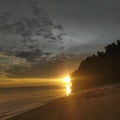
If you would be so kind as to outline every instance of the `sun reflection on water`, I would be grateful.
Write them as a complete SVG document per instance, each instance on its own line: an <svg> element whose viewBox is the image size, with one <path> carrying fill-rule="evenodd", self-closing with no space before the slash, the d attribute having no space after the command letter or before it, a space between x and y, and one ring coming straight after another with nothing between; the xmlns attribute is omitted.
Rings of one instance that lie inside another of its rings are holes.
<svg viewBox="0 0 120 120"><path fill-rule="evenodd" d="M71 94L72 90L71 85L72 87L72 83L68 83L70 84L66 84L66 95L69 96Z"/></svg>
<svg viewBox="0 0 120 120"><path fill-rule="evenodd" d="M66 89L66 95L69 96L72 92L72 87L71 89L72 85L71 79L68 75L68 77L66 77L63 79L65 83Z"/></svg>

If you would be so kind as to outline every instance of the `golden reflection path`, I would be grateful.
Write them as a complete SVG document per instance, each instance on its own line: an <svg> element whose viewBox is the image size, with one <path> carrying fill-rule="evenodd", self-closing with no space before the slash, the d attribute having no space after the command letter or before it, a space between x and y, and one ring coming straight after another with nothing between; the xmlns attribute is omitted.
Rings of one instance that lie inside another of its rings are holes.
<svg viewBox="0 0 120 120"><path fill-rule="evenodd" d="M70 82L71 83L66 83L66 95L68 96L72 93L72 89L71 86L72 88L72 83Z"/></svg>

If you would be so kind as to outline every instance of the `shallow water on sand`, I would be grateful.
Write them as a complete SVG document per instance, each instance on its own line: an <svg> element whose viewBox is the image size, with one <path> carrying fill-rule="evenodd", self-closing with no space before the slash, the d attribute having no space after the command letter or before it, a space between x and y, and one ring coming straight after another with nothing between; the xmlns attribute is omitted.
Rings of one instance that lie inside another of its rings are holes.
<svg viewBox="0 0 120 120"><path fill-rule="evenodd" d="M27 87L11 88L0 88L0 119L2 119L6 117L6 116L10 116L25 112L26 111L36 107L38 107L53 99L61 97L66 95L66 90L65 86L61 85L57 85L51 86L47 85L49 86L32 87Z"/></svg>

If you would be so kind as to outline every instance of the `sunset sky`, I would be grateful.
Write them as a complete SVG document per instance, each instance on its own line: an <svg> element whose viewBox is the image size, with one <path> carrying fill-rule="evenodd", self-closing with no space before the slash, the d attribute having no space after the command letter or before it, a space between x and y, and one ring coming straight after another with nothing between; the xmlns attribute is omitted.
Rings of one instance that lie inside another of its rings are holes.
<svg viewBox="0 0 120 120"><path fill-rule="evenodd" d="M76 69L79 65L81 60L82 60L87 56L94 54L99 50L104 50L104 46L119 39L120 39L120 1L118 0L0 0L0 73L1 77L0 82L5 83L8 81L5 81L6 77L21 78L58 78L63 77Z"/></svg>

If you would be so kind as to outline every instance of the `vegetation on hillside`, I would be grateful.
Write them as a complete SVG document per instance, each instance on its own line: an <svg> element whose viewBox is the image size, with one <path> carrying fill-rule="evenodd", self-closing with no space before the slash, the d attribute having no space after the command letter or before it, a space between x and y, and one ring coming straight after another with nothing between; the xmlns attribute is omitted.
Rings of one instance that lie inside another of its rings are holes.
<svg viewBox="0 0 120 120"><path fill-rule="evenodd" d="M93 55L89 57L87 57L83 62L82 60L81 64L78 69L74 72L73 72L71 76L73 80L73 89L87 88L98 85L109 84L113 83L120 82L120 42L118 39L117 43L113 43L106 46L105 48L105 52L97 52L97 55Z"/></svg>

